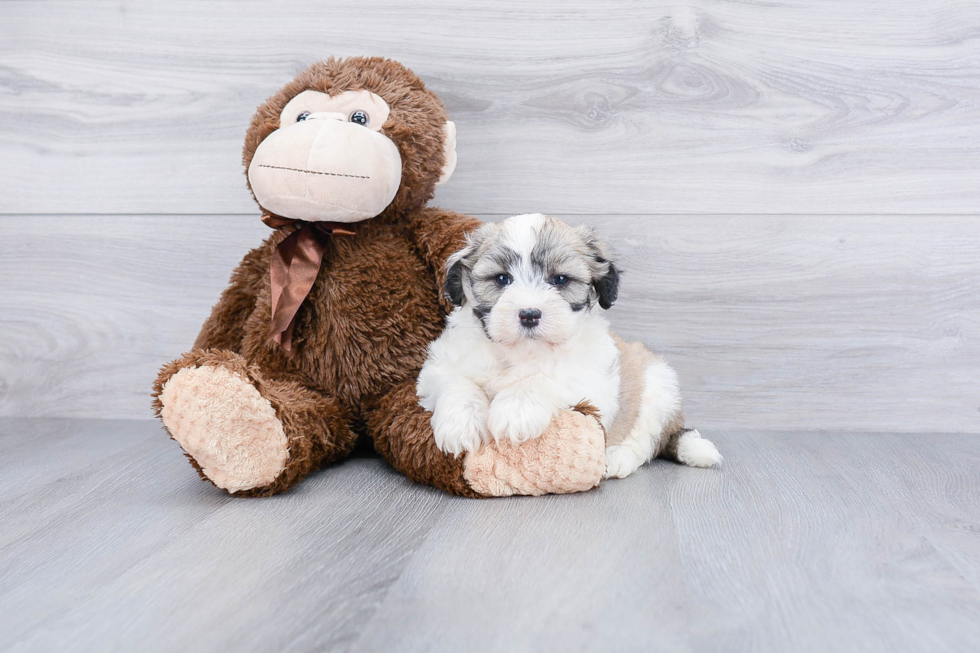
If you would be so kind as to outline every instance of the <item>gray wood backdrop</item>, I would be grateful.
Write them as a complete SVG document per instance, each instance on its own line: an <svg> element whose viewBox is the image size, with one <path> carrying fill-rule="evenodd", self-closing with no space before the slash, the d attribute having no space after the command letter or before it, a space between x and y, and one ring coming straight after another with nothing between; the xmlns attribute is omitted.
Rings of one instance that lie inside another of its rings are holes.
<svg viewBox="0 0 980 653"><path fill-rule="evenodd" d="M535 210L598 226L613 244L627 273L621 299L610 315L620 332L665 353L681 374L691 423L709 427L980 432L980 4L973 0L863 0L612 2L581 1L460 3L361 0L357 2L82 2L0 1L0 416L150 417L148 389L157 368L187 348L238 259L267 233L245 188L239 149L253 108L306 65L329 55L381 54L411 66L443 98L459 130L459 168L435 203L488 219Z"/></svg>

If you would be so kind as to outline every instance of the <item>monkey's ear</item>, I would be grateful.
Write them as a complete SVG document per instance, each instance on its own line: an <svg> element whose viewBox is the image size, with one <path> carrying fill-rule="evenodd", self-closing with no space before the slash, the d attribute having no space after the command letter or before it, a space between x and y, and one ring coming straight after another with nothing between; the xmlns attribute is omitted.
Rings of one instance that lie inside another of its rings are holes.
<svg viewBox="0 0 980 653"><path fill-rule="evenodd" d="M441 185L447 182L452 175L456 167L457 160L456 147L456 125L451 121L447 121L444 125L444 148L445 162L443 166L441 176L435 185Z"/></svg>
<svg viewBox="0 0 980 653"><path fill-rule="evenodd" d="M465 297L463 289L463 263L461 257L448 265L445 283L444 284L444 294L454 306L461 306Z"/></svg>

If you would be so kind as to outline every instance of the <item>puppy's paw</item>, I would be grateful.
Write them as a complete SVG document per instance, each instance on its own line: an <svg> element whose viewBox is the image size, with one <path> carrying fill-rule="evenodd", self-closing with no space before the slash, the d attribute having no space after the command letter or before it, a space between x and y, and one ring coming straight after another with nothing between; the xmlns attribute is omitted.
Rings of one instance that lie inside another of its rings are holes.
<svg viewBox="0 0 980 653"><path fill-rule="evenodd" d="M435 441L439 449L446 453L458 456L464 452L475 452L484 442L489 440L487 429L487 402L474 399L458 403L439 402L434 410L431 422Z"/></svg>
<svg viewBox="0 0 980 653"><path fill-rule="evenodd" d="M605 461L606 465L604 478L624 478L630 475L646 462L643 458L630 448L626 446L619 445L608 447L605 451Z"/></svg>
<svg viewBox="0 0 980 653"><path fill-rule="evenodd" d="M557 410L553 406L542 403L541 399L515 389L508 388L496 396L490 405L487 422L487 427L491 436L497 441L506 440L519 444L538 437L546 430Z"/></svg>
<svg viewBox="0 0 980 653"><path fill-rule="evenodd" d="M723 458L713 443L706 439L695 429L685 433L679 438L677 449L677 459L685 465L697 467L710 467L721 462Z"/></svg>

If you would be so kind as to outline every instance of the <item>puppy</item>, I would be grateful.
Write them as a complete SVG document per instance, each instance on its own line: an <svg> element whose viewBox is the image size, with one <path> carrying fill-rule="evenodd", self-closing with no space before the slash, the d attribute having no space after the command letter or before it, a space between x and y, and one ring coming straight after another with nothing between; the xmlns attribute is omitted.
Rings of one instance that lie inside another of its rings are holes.
<svg viewBox="0 0 980 653"><path fill-rule="evenodd" d="M673 369L638 343L626 344L612 334L601 310L610 308L618 295L618 271L593 230L584 226L576 228L541 214L527 214L484 225L468 236L467 246L448 259L445 292L456 307L447 319L447 329L431 345L416 386L421 405L431 412L435 440L440 449L454 455L476 450L491 439L523 442L542 435L557 412L586 400L598 409L607 436L606 477L625 477L659 454L691 466L708 467L722 461L717 449L696 430L684 430L677 376Z"/></svg>

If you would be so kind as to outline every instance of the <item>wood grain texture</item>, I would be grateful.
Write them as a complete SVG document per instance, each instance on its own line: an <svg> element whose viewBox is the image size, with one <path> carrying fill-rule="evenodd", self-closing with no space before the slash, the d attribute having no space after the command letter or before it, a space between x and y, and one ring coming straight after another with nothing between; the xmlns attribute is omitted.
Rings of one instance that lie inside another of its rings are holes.
<svg viewBox="0 0 980 653"><path fill-rule="evenodd" d="M754 428L822 428L980 432L980 247L972 218L896 216L875 218L794 216L599 216L589 219L610 241L625 272L620 302L608 313L616 331L665 354L680 373L689 422L700 426ZM86 417L148 417L150 384L160 366L188 348L240 257L268 233L255 216L0 217L0 239L6 246L0 261L0 391L0 415Z"/></svg>
<svg viewBox="0 0 980 653"><path fill-rule="evenodd" d="M244 131L254 107L310 62L331 55L380 54L403 60L443 97L459 129L459 168L438 199L448 207L471 213L511 214L537 210L558 213L840 213L980 214L980 47L980 6L972 0L853 2L849 0L746 2L701 0L597 3L579 0L541 6L511 0L467 7L440 1L287 2L270 9L267 1L139 3L102 0L36 2L24 0L0 3L0 213L237 213L252 210L239 161Z"/></svg>
<svg viewBox="0 0 980 653"><path fill-rule="evenodd" d="M669 490L685 574L695 603L716 619L698 633L700 649L722 640L725 650L863 651L971 650L980 632L976 617L980 595L927 539L918 521L933 519L937 514L871 481L861 469L876 465L879 456L895 465L890 473L918 475L920 494L943 494L950 473L965 481L958 492L975 493L976 477L969 481L971 461L950 459L945 468L921 463L921 452L932 449L948 455L963 448L974 451L976 444L965 437L807 432L792 435L756 433L708 434L726 454L724 474L692 475L672 467L676 482ZM978 504L964 517L975 524L980 517Z"/></svg>
<svg viewBox="0 0 980 653"><path fill-rule="evenodd" d="M136 444L140 438L148 438L145 428L134 430L128 422L120 420L90 420L85 423L85 429L79 429L77 420L64 419L8 418L0 419L0 500L28 493L34 489L64 478L90 465L104 462Z"/></svg>
<svg viewBox="0 0 980 653"><path fill-rule="evenodd" d="M625 484L609 483L597 491L570 496L518 497L513 500L454 503L448 508L354 644L354 650L383 650L393 641L401 652L477 650L520 652L549 651L690 651L690 636L708 616L695 604L686 585L664 475L665 467L659 466Z"/></svg>
<svg viewBox="0 0 980 653"><path fill-rule="evenodd" d="M610 314L615 329L628 339L642 340L678 368L690 422L720 427L980 432L980 240L974 218L932 216L926 222L912 217L750 216L654 217L624 216L593 219L618 249L626 272L621 298Z"/></svg>
<svg viewBox="0 0 980 653"><path fill-rule="evenodd" d="M29 474L47 480L0 502L0 649L14 651L89 650L493 651L572 650L757 651L972 651L980 635L980 538L977 468L980 440L976 434L916 434L706 431L727 457L721 469L701 470L659 461L583 495L487 500L459 499L410 483L371 454L318 472L288 494L261 500L234 499L202 482L153 421L66 420L61 422L0 419L0 446L45 439L55 430L96 450L119 452L95 461L77 448L66 452L62 472L51 470L45 446L17 461ZM940 535L956 536L955 547L936 539Z"/></svg>
<svg viewBox="0 0 980 653"><path fill-rule="evenodd" d="M355 458L311 477L296 491L268 501L237 500L201 481L157 424L148 420L122 423L129 432L112 434L84 422L78 432L93 440L116 436L132 446L100 464L86 466L13 499L0 501L3 529L0 544L0 645L3 650L230 650L337 650L355 636L450 498L446 495L412 484L376 459ZM40 454L33 464L45 464Z"/></svg>
<svg viewBox="0 0 980 653"><path fill-rule="evenodd" d="M854 437L848 442L846 458L832 458L834 466L856 476L868 479L880 488L881 496L893 498L894 502L888 509L895 513L901 510L905 520L924 534L925 541L943 555L962 577L969 581L975 590L980 591L980 529L975 525L980 511L980 454L967 442L938 440L932 435L910 435L900 437L888 436L880 441L869 437ZM902 454L907 445L901 440L914 440L919 453L916 465L906 465ZM816 458L824 458L828 455L813 443L803 442L800 454Z"/></svg>
<svg viewBox="0 0 980 653"><path fill-rule="evenodd" d="M149 389L159 367L191 347L197 333L242 256L269 234L269 230L254 216L132 217L117 216L0 218L0 241L5 245L0 261L0 334L0 414L37 416L150 417Z"/></svg>
<svg viewBox="0 0 980 653"><path fill-rule="evenodd" d="M958 478L954 491L976 495L976 477L969 481L972 461L960 459L944 469L914 461L920 449L933 448L947 455L965 449L977 454L977 439L925 436L795 433L706 433L726 455L723 470L692 470L660 461L622 482L609 482L590 495L471 505L451 505L387 596L357 644L376 651L397 638L404 651L461 650L475 642L489 650L853 651L970 651L980 633L980 595L924 536L917 521L934 519L941 506L912 505L905 496L885 492L860 471L861 460L839 467L836 461L854 460L851 442L859 439L870 452L889 447L888 461L917 476L919 493L943 496L950 475ZM974 502L962 523L976 525L980 519L980 504ZM978 554L980 542L975 539L969 553Z"/></svg>

